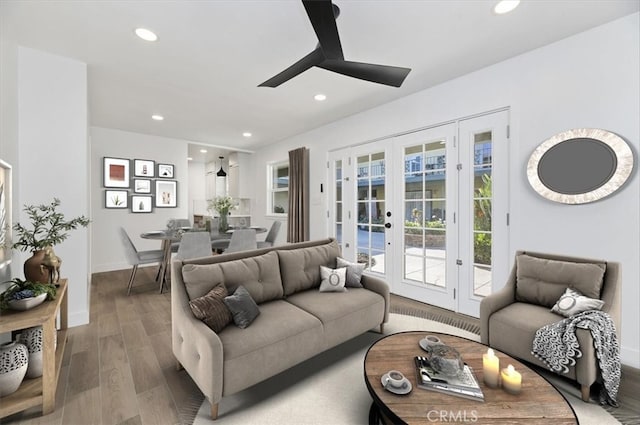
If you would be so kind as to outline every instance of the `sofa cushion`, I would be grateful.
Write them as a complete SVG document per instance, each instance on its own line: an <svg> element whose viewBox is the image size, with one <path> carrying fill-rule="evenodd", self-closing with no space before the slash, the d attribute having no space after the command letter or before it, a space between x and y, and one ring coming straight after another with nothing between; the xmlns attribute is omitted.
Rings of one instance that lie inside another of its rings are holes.
<svg viewBox="0 0 640 425"><path fill-rule="evenodd" d="M201 320L215 332L218 333L234 320L229 309L225 304L223 300L228 294L225 286L221 284L216 286L203 296L189 301L189 305L195 317Z"/></svg>
<svg viewBox="0 0 640 425"><path fill-rule="evenodd" d="M259 305L261 313L251 325L244 330L230 325L218 335L224 348L224 371L223 394L232 394L289 368L319 353L323 347L323 328L321 322L310 314L283 300L276 300Z"/></svg>
<svg viewBox="0 0 640 425"><path fill-rule="evenodd" d="M320 266L321 277L321 281L319 289L320 292L345 292L346 274L346 268L332 269L324 266Z"/></svg>
<svg viewBox="0 0 640 425"><path fill-rule="evenodd" d="M336 259L340 254L340 248L335 240L330 243L323 245L311 247L288 250L281 250L277 251L280 261L280 269L284 291L284 295L287 296L307 289L316 288L320 285L320 266L335 268L336 264Z"/></svg>
<svg viewBox="0 0 640 425"><path fill-rule="evenodd" d="M337 267L346 267L346 287L362 288L363 286L361 282L362 277L366 264L364 263L353 263L346 260L338 256L337 261Z"/></svg>
<svg viewBox="0 0 640 425"><path fill-rule="evenodd" d="M545 364L531 353L533 341L537 330L546 325L558 322L565 318L554 313L542 306L526 303L516 302L492 314L489 324L489 346L509 354L514 357L525 360L548 369ZM567 377L575 380L575 366L571 366Z"/></svg>
<svg viewBox="0 0 640 425"><path fill-rule="evenodd" d="M606 265L602 263L580 263L539 258L523 254L516 257L516 300L544 306L551 308L563 294L567 287L572 287L588 297L599 299Z"/></svg>
<svg viewBox="0 0 640 425"><path fill-rule="evenodd" d="M240 286L243 285L257 304L283 297L283 290L277 253L273 251L263 255L220 263L202 265L196 264L184 264L182 268L182 274L186 289L190 299L198 298L206 293L214 286L223 282L231 294Z"/></svg>
<svg viewBox="0 0 640 425"><path fill-rule="evenodd" d="M318 318L323 323L324 331L325 350L376 327L383 323L385 312L385 300L381 295L363 288L350 288L347 292L339 293L333 292L303 291L287 297L287 301Z"/></svg>
<svg viewBox="0 0 640 425"><path fill-rule="evenodd" d="M228 296L223 299L224 303L228 308L232 314L234 323L240 328L243 329L247 328L255 319L260 313L260 311L257 305L251 296L243 286L239 286L236 290L233 295Z"/></svg>
<svg viewBox="0 0 640 425"><path fill-rule="evenodd" d="M604 301L587 297L583 295L579 292L571 288L567 288L565 292L550 310L553 312L568 317L590 310L601 310L604 304Z"/></svg>

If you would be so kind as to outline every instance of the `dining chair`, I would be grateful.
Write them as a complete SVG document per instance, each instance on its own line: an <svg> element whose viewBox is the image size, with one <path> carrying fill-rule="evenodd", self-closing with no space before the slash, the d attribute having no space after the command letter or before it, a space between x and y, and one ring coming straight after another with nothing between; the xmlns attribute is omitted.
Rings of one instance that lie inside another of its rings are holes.
<svg viewBox="0 0 640 425"><path fill-rule="evenodd" d="M124 246L127 260L133 267L129 280L127 290L127 295L129 295L133 284L138 267L141 264L150 264L155 263L162 264L163 258L163 250L154 250L138 251L125 229L121 226L121 239ZM160 266L158 272L160 272Z"/></svg>
<svg viewBox="0 0 640 425"><path fill-rule="evenodd" d="M278 235L282 222L280 221L274 221L264 241L257 242L257 248L265 248L273 246Z"/></svg>
<svg viewBox="0 0 640 425"><path fill-rule="evenodd" d="M234 252L245 251L257 248L256 234L256 230L248 228L249 229L236 229L232 234L228 247L224 251L224 253L229 253Z"/></svg>
<svg viewBox="0 0 640 425"><path fill-rule="evenodd" d="M197 232L187 232L182 234L176 257L183 260L210 256L212 254L211 241L209 232L204 231L202 232Z"/></svg>

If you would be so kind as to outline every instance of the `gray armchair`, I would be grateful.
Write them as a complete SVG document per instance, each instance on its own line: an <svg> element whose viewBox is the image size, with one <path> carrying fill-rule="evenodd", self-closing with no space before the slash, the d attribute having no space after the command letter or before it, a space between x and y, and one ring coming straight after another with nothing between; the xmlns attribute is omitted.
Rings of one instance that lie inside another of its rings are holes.
<svg viewBox="0 0 640 425"><path fill-rule="evenodd" d="M565 317L550 311L551 307L568 286L599 281L598 268L604 268L601 287L594 289L604 303L602 310L611 316L616 326L616 332L619 340L620 334L620 264L616 262L531 252L517 251L516 260L506 284L501 290L483 299L480 306L481 343L536 365L546 368L545 364L531 353L533 340L538 329L546 325L560 321ZM591 385L598 379L597 360L592 335L587 329L577 329L577 337L582 355L564 376L577 381L581 387L582 399L588 402ZM522 269L528 268L529 277L525 278L518 269L519 262ZM556 263L554 261L578 263L574 270L572 264ZM531 272L532 265L540 264L539 270ZM589 270L597 270L590 277ZM553 260L547 262L541 260Z"/></svg>

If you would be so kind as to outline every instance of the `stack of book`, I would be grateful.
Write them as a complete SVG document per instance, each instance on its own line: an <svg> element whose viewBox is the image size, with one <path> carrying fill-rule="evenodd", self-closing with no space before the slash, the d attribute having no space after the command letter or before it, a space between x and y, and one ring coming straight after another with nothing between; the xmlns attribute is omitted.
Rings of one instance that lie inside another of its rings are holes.
<svg viewBox="0 0 640 425"><path fill-rule="evenodd" d="M414 359L417 373L417 384L419 388L443 393L478 401L484 401L484 395L473 372L472 368L465 364L463 369L456 375L446 375L436 372L431 366L425 357L416 356Z"/></svg>

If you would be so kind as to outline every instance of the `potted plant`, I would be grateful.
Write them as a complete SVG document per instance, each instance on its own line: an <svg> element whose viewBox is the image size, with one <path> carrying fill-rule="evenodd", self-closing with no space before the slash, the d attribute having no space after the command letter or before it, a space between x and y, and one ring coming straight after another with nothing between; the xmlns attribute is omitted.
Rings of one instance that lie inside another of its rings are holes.
<svg viewBox="0 0 640 425"><path fill-rule="evenodd" d="M220 233L224 233L229 229L228 222L228 217L229 211L236 208L237 206L232 197L228 196L220 196L213 199L208 200L208 204L209 210L213 210L217 211L219 215L219 220L218 227Z"/></svg>
<svg viewBox="0 0 640 425"><path fill-rule="evenodd" d="M27 280L23 280L18 277L3 283L11 283L7 289L0 295L0 310L5 310L10 308L18 310L26 310L42 303L45 299L50 300L55 299L56 293L56 289L55 285L47 283L32 282Z"/></svg>
<svg viewBox="0 0 640 425"><path fill-rule="evenodd" d="M25 205L24 210L32 223L29 229L17 222L13 227L15 234L15 241L12 245L12 249L18 249L22 251L30 251L34 254L24 263L24 273L27 281L45 283L50 283L52 274L58 276L60 260L53 252L52 247L67 239L69 232L81 226L86 228L91 220L83 216L77 217L67 221L62 213L56 210L61 201L55 198L49 205Z"/></svg>

